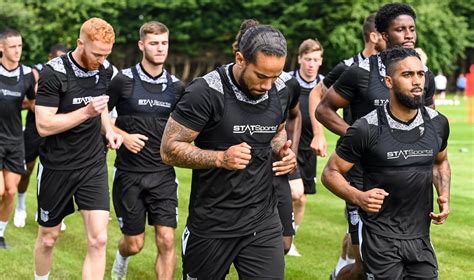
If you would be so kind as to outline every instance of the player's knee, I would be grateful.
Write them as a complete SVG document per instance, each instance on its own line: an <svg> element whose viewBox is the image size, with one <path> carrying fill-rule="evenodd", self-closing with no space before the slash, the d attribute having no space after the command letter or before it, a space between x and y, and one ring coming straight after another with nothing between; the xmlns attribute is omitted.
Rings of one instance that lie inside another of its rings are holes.
<svg viewBox="0 0 474 280"><path fill-rule="evenodd" d="M167 233L163 233L159 234L157 238L158 244L159 247L165 250L169 250L175 247L175 239L174 232L165 232Z"/></svg>
<svg viewBox="0 0 474 280"><path fill-rule="evenodd" d="M127 249L129 253L129 254L134 255L139 253L142 249L144 245L144 244L143 240L134 239L133 241L127 243Z"/></svg>
<svg viewBox="0 0 474 280"><path fill-rule="evenodd" d="M39 236L39 245L44 249L48 250L52 250L59 236L59 233L47 233L49 234L44 234Z"/></svg>
<svg viewBox="0 0 474 280"><path fill-rule="evenodd" d="M105 250L107 241L107 234L105 233L101 233L103 234L99 234L88 239L88 246L93 249L98 250L98 251Z"/></svg>
<svg viewBox="0 0 474 280"><path fill-rule="evenodd" d="M7 188L4 193L4 199L8 199L10 200L14 199L15 196L17 192L17 188Z"/></svg>

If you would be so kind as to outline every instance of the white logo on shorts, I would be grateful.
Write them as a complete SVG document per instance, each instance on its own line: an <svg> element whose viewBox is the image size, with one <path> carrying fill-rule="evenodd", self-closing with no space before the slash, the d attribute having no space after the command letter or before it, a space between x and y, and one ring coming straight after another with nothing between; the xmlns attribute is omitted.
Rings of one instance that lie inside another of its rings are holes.
<svg viewBox="0 0 474 280"><path fill-rule="evenodd" d="M375 280L375 278L373 274L371 273L366 273L366 279L369 280Z"/></svg>
<svg viewBox="0 0 474 280"><path fill-rule="evenodd" d="M49 219L49 211L45 211L44 209L40 208L40 218L43 222L47 222Z"/></svg>
<svg viewBox="0 0 474 280"><path fill-rule="evenodd" d="M350 217L350 221L352 225L357 225L359 222L360 218L357 210L354 210L349 212Z"/></svg>
<svg viewBox="0 0 474 280"><path fill-rule="evenodd" d="M119 217L117 218L118 222L120 228L123 228L123 224L124 226L123 221L123 217Z"/></svg>
<svg viewBox="0 0 474 280"><path fill-rule="evenodd" d="M197 278L195 277L193 277L188 274L187 273L186 278L188 280L197 280Z"/></svg>

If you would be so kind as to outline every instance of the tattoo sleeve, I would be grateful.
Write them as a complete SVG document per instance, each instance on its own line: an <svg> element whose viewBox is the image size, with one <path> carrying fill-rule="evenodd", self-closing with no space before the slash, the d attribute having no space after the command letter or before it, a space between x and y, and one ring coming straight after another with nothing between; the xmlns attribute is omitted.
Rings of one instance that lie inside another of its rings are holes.
<svg viewBox="0 0 474 280"><path fill-rule="evenodd" d="M449 162L447 156L447 148L445 150L439 153L435 161L433 168L433 183L436 189L439 196L443 196L449 199L450 194L451 172Z"/></svg>
<svg viewBox="0 0 474 280"><path fill-rule="evenodd" d="M160 150L163 161L170 165L187 168L198 169L206 169L218 167L218 151L203 150L191 144L200 133L183 126L170 117L164 131Z"/></svg>
<svg viewBox="0 0 474 280"><path fill-rule="evenodd" d="M285 128L285 123L282 123L278 128L278 130L276 134L273 138L271 142L272 150L273 150L273 154L277 156L278 158L279 152L284 145L287 140L287 134Z"/></svg>

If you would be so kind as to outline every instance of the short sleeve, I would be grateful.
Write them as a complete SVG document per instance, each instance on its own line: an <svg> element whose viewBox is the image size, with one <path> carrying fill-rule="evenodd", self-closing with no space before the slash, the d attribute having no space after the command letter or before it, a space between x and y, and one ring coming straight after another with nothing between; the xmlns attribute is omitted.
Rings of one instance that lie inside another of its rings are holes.
<svg viewBox="0 0 474 280"><path fill-rule="evenodd" d="M352 101L355 97L358 91L358 86L360 71L365 71L355 64L350 66L347 70L343 72L339 79L335 82L333 87L336 92L341 96L347 100Z"/></svg>
<svg viewBox="0 0 474 280"><path fill-rule="evenodd" d="M290 110L294 108L298 105L299 98L301 93L301 88L296 78L292 77L287 83L287 87L289 91L290 96L290 100L289 107Z"/></svg>
<svg viewBox="0 0 474 280"><path fill-rule="evenodd" d="M217 108L223 106L223 94L212 89L208 86L204 79L198 78L191 83L186 89L182 97L176 106L176 107L171 116L175 121L188 128L198 132L202 131L203 129L209 122L216 121L216 117L220 116L220 110Z"/></svg>
<svg viewBox="0 0 474 280"><path fill-rule="evenodd" d="M119 72L115 77L111 80L107 90L107 94L110 98L108 103L108 107L109 111L113 108L118 104L120 99L128 98L132 95L133 87L133 79L126 76Z"/></svg>
<svg viewBox="0 0 474 280"><path fill-rule="evenodd" d="M448 119L443 115L439 113L438 114L432 121L439 138L440 140L441 138L441 146L440 151L442 151L446 148L448 144L448 140L450 132L450 128Z"/></svg>
<svg viewBox="0 0 474 280"><path fill-rule="evenodd" d="M47 66L40 72L40 76L38 84L38 93L36 99L36 105L52 107L59 107L60 96L61 88L61 82L59 76L51 67Z"/></svg>
<svg viewBox="0 0 474 280"><path fill-rule="evenodd" d="M336 154L340 157L349 162L354 163L359 162L363 155L365 151L369 146L370 133L369 129L369 125L365 119L361 118L354 123L347 131L345 135L341 139L340 143L336 149Z"/></svg>
<svg viewBox="0 0 474 280"><path fill-rule="evenodd" d="M343 62L340 62L326 75L324 81L323 79L323 83L326 88L330 88L340 77L349 67Z"/></svg>
<svg viewBox="0 0 474 280"><path fill-rule="evenodd" d="M26 75L25 74L26 84L26 95L27 99L32 100L36 98L35 89L36 82L34 76L32 72Z"/></svg>
<svg viewBox="0 0 474 280"><path fill-rule="evenodd" d="M429 69L426 73L426 77L424 89L425 93L425 106L430 106L435 103L434 102L435 84L434 75Z"/></svg>

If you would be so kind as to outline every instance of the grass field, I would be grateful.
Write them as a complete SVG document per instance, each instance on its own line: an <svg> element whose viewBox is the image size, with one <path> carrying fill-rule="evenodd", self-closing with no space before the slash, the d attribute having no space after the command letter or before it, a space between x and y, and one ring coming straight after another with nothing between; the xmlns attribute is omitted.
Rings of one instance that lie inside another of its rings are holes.
<svg viewBox="0 0 474 280"><path fill-rule="evenodd" d="M466 123L466 110L465 105L462 100L459 106L440 105L436 108L451 120L451 132L448 149L452 172L451 213L447 223L441 226L432 225L432 241L437 253L440 270L440 279L474 279L474 213L473 209L474 197L474 125ZM344 202L332 194L318 183L318 194L309 197L304 220L296 238L297 245L302 257L286 257L286 279L327 279L334 267L338 258L341 240L346 229L343 213ZM22 229L15 228L11 220L4 236L12 248L0 251L0 279L33 279L33 249L38 227L33 219L36 207L36 182L33 177L27 195L28 214L26 227ZM65 219L68 229L62 234L55 249L53 267L49 279L80 279L82 263L86 248L84 231L81 216L77 212ZM147 239L144 250L137 256L133 257L129 265L128 279L154 279L155 247L152 228L147 226ZM178 258L175 279L181 279L180 238L186 219L190 187L191 170L178 169L179 187L179 225L176 233ZM112 209L109 227L109 239L107 247L107 258L106 279L110 279L110 271L120 235L119 228ZM326 135L330 144L329 151L333 151L336 137L327 131ZM321 157L318 162L318 177L327 159ZM109 154L109 177L111 177L114 152ZM232 270L227 279L237 279L236 271Z"/></svg>

